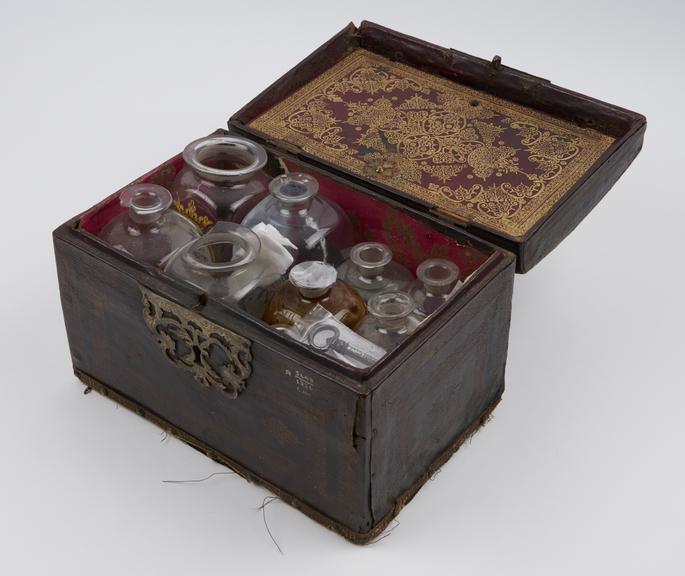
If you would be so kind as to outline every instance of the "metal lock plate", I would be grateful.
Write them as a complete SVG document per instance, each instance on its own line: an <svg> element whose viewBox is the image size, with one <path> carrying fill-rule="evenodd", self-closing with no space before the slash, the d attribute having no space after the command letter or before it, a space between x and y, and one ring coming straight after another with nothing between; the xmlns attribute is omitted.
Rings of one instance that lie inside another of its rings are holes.
<svg viewBox="0 0 685 576"><path fill-rule="evenodd" d="M212 387L222 391L231 398L235 399L245 388L252 369L251 341L246 338L212 322L201 316L145 288L142 287L143 319L165 357L173 364L191 372L197 382L206 387Z"/></svg>

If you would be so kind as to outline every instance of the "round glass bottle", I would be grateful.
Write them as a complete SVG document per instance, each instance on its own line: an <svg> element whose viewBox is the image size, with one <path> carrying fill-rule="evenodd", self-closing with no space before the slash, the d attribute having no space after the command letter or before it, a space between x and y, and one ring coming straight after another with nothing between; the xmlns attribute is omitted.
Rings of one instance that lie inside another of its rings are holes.
<svg viewBox="0 0 685 576"><path fill-rule="evenodd" d="M364 298L367 302L372 296L381 292L394 291L404 291L415 278L408 269L392 260L393 255L389 247L383 243L373 242L364 242L354 246L350 253L350 258L338 268L338 276L355 288Z"/></svg>
<svg viewBox="0 0 685 576"><path fill-rule="evenodd" d="M443 259L430 259L421 263L417 268L417 275L418 281L411 287L410 292L416 303L416 312L424 316L431 314L449 298L456 286L460 284L459 277L460 270L453 262Z"/></svg>
<svg viewBox="0 0 685 576"><path fill-rule="evenodd" d="M189 218L202 230L206 230L218 221L231 221L240 222L244 215L265 195L268 176L262 171L268 159L265 149L256 143L241 137L229 135L212 135L194 141L187 145L183 152L185 165L174 181L171 191L176 209Z"/></svg>
<svg viewBox="0 0 685 576"><path fill-rule="evenodd" d="M347 326L354 329L366 314L366 306L360 295L352 288L337 278L335 267L319 261L308 261L297 264L291 268L288 281L281 284L270 297L264 311L263 320L272 325L294 325L318 304L327 310L341 322Z"/></svg>
<svg viewBox="0 0 685 576"><path fill-rule="evenodd" d="M240 301L255 288L263 285L268 264L259 258L261 243L259 237L250 229L234 223L222 223L220 231L210 231L194 242L180 249L170 257L165 272L171 276L184 280L205 291L207 295L225 302L234 303Z"/></svg>
<svg viewBox="0 0 685 576"><path fill-rule="evenodd" d="M272 225L293 244L290 250L295 262L320 261L336 265L343 260L342 252L354 242L354 237L352 225L348 217L338 205L317 195L319 187L317 180L311 175L300 173L289 173L275 177L269 184L270 195L264 199L250 211L242 222L244 226L252 227L261 222Z"/></svg>
<svg viewBox="0 0 685 576"><path fill-rule="evenodd" d="M358 334L388 351L394 348L414 331L420 322L412 313L415 307L415 303L411 296L404 292L384 292L373 296L368 303L368 314L357 330Z"/></svg>
<svg viewBox="0 0 685 576"><path fill-rule="evenodd" d="M153 184L139 183L127 187L120 194L120 204L127 210L118 214L99 231L98 236L116 249L129 255L143 263L161 266L173 251L199 237L198 229L187 219L170 208L172 201L171 193L164 187Z"/></svg>

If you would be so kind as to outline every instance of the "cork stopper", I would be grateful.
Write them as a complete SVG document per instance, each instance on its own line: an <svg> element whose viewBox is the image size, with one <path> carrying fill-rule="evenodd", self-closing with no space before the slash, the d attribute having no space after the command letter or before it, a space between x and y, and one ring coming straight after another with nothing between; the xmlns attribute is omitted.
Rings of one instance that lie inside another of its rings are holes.
<svg viewBox="0 0 685 576"><path fill-rule="evenodd" d="M326 295L337 280L337 271L333 266L319 261L306 261L293 266L289 274L289 278L292 284L297 287L301 295L306 298L319 298Z"/></svg>

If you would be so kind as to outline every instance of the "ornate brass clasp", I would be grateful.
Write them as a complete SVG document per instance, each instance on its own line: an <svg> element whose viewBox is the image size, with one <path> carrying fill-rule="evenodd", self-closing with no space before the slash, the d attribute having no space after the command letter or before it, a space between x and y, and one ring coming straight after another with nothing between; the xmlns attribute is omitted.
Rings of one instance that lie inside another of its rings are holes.
<svg viewBox="0 0 685 576"><path fill-rule="evenodd" d="M142 288L143 318L163 354L172 364L190 371L197 382L204 386L217 388L234 399L245 389L246 383L251 373L251 341L171 301L164 298L145 288Z"/></svg>

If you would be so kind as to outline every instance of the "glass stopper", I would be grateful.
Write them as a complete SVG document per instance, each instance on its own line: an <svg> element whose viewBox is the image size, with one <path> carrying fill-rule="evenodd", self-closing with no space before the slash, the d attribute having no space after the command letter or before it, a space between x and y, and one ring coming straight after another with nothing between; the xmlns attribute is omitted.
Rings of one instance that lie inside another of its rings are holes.
<svg viewBox="0 0 685 576"><path fill-rule="evenodd" d="M156 184L140 183L131 185L124 189L120 195L120 202L121 206L128 208L129 214L132 220L140 224L145 224L152 223L158 220L164 212L168 209L172 202L172 198L170 192L165 188Z"/></svg>
<svg viewBox="0 0 685 576"><path fill-rule="evenodd" d="M459 269L453 262L443 259L428 259L420 264L417 269L417 277L422 283L427 294L445 294L450 291L454 284L459 278Z"/></svg>
<svg viewBox="0 0 685 576"><path fill-rule="evenodd" d="M300 173L288 173L273 178L269 184L269 190L272 195L285 204L292 205L303 204L318 193L319 184L316 179L308 174Z"/></svg>
<svg viewBox="0 0 685 576"><path fill-rule="evenodd" d="M392 253L389 247L385 244L373 242L366 242L355 245L350 252L350 259L353 263L359 269L362 276L375 276L381 273L387 264L391 263L392 257Z"/></svg>
<svg viewBox="0 0 685 576"><path fill-rule="evenodd" d="M413 299L409 294L402 292L386 292L375 295L368 301L368 308L369 312L377 321L379 326L386 329L397 331L401 330L406 327L408 318L415 309L416 305Z"/></svg>

